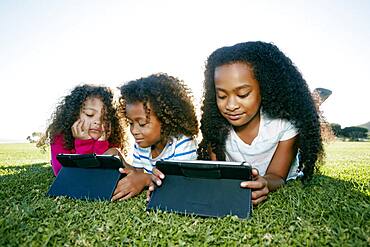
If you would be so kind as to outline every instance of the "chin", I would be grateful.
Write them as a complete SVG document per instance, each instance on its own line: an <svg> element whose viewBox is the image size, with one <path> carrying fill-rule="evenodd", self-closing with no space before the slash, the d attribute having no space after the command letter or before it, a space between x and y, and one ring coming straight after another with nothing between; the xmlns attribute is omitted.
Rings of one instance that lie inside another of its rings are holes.
<svg viewBox="0 0 370 247"><path fill-rule="evenodd" d="M97 140L102 136L100 135L90 135L91 138L95 140Z"/></svg>
<svg viewBox="0 0 370 247"><path fill-rule="evenodd" d="M235 127L239 127L244 125L248 122L242 119L237 119L239 120L233 121L228 120L228 121L231 125Z"/></svg>

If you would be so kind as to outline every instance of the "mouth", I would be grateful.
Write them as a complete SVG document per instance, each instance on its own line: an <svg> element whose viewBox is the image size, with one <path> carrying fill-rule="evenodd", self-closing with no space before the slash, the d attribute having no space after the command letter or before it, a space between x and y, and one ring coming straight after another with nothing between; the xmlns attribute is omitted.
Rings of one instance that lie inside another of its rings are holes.
<svg viewBox="0 0 370 247"><path fill-rule="evenodd" d="M144 139L135 139L135 142L139 144L140 143L144 141Z"/></svg>
<svg viewBox="0 0 370 247"><path fill-rule="evenodd" d="M92 129L94 128L88 130L92 132L97 132L97 133L101 132L101 129Z"/></svg>
<svg viewBox="0 0 370 247"><path fill-rule="evenodd" d="M226 117L231 120L234 121L239 120L243 115L243 113L237 114L231 114L225 113Z"/></svg>

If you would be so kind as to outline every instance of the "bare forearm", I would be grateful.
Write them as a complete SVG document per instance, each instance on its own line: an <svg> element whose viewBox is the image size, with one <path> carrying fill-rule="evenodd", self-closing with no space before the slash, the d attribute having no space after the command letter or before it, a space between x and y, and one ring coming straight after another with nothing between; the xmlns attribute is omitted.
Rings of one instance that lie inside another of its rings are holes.
<svg viewBox="0 0 370 247"><path fill-rule="evenodd" d="M285 180L279 176L272 174L266 174L263 176L267 181L267 185L270 192L274 191L281 187L285 184Z"/></svg>

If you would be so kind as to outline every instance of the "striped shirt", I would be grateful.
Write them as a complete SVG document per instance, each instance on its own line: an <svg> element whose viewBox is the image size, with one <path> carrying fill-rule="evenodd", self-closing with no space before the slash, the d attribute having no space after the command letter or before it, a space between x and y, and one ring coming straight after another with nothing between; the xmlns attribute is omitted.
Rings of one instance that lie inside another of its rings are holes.
<svg viewBox="0 0 370 247"><path fill-rule="evenodd" d="M160 160L197 160L197 143L196 139L182 135L177 138L172 138L166 145L158 157L152 158L151 147L143 148L140 147L135 143L133 150L133 166L137 168L143 168L145 172L150 173L152 172L153 167L155 167L156 162Z"/></svg>

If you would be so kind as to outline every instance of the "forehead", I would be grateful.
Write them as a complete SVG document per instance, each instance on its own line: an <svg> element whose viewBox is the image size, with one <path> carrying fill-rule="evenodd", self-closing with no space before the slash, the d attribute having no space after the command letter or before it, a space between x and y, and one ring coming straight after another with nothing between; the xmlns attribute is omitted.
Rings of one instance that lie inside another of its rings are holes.
<svg viewBox="0 0 370 247"><path fill-rule="evenodd" d="M103 107L103 103L101 99L97 97L89 97L84 101L83 108L88 109L101 110Z"/></svg>
<svg viewBox="0 0 370 247"><path fill-rule="evenodd" d="M258 85L258 83L254 76L253 70L251 66L245 63L239 62L228 64L219 66L215 68L214 78L216 87L231 87L250 86L254 86Z"/></svg>
<svg viewBox="0 0 370 247"><path fill-rule="evenodd" d="M132 119L139 118L145 118L147 117L147 113L145 108L143 102L135 102L131 103L127 103L125 108L126 114L127 117ZM147 109L150 109L150 105L148 104L146 105Z"/></svg>

